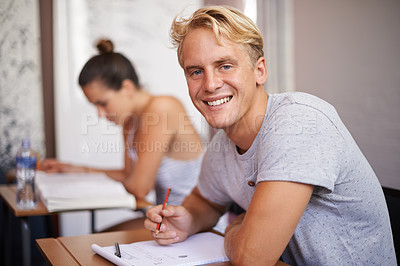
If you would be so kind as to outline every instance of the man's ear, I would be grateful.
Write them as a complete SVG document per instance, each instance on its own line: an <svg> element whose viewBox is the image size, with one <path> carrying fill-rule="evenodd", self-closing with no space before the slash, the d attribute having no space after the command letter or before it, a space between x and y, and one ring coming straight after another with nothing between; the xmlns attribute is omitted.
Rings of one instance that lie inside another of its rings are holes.
<svg viewBox="0 0 400 266"><path fill-rule="evenodd" d="M257 61L255 65L256 83L258 85L262 85L266 82L267 78L267 72L266 61L264 57L260 57Z"/></svg>

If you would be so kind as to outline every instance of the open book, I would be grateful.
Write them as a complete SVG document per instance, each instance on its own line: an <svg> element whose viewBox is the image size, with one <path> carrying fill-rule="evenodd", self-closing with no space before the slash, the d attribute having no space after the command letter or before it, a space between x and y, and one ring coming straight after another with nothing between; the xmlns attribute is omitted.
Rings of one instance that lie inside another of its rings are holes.
<svg viewBox="0 0 400 266"><path fill-rule="evenodd" d="M92 250L105 258L111 262L119 266L138 265L200 265L227 261L229 260L225 254L224 249L224 237L214 233L208 232L200 233L190 236L186 241L164 246L159 245L155 240L137 242L129 244L124 244L120 245L121 259L115 255L115 246L100 247L96 244L92 244Z"/></svg>
<svg viewBox="0 0 400 266"><path fill-rule="evenodd" d="M61 173L47 174L38 170L36 180L36 185L38 189L40 198L47 208L49 212L69 210L73 210L113 208L129 208L134 209L136 205L135 197L127 192L121 183L111 179L102 173Z"/></svg>

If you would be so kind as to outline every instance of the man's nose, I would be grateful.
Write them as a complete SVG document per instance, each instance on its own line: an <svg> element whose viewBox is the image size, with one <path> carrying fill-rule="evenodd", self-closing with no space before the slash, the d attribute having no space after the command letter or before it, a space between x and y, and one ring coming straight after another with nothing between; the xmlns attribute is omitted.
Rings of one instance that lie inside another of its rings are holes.
<svg viewBox="0 0 400 266"><path fill-rule="evenodd" d="M222 81L218 74L212 71L207 71L206 70L205 75L204 87L207 92L213 92L219 88L222 87L223 82Z"/></svg>

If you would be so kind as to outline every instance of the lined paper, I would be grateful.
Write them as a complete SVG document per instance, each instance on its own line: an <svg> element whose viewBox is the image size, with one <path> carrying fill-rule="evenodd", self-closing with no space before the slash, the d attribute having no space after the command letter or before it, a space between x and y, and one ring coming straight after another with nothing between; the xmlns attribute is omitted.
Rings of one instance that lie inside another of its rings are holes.
<svg viewBox="0 0 400 266"><path fill-rule="evenodd" d="M200 233L190 236L189 238L182 242L164 246L160 245L155 240L137 242L129 244L120 244L121 258L118 258L115 254L115 247L113 246L101 247L96 244L92 244L92 250L112 262L117 265L160 265L164 266L171 265L200 265L228 261L228 259L224 251L224 237L210 232L206 232L204 233Z"/></svg>

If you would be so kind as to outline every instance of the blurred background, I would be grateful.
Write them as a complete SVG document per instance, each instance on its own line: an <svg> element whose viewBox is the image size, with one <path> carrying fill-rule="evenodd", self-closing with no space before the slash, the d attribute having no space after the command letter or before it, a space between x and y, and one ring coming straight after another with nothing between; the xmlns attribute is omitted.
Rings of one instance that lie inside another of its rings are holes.
<svg viewBox="0 0 400 266"><path fill-rule="evenodd" d="M15 167L15 155L22 138L29 137L35 149L44 157L55 157L62 161L100 167L120 167L123 162L123 146L120 128L102 119L98 119L95 108L86 99L78 85L77 78L84 63L96 53L95 44L99 38L110 38L115 44L114 50L127 56L133 63L145 89L155 94L173 95L183 102L204 142L209 140L209 127L192 105L188 95L185 78L176 58L176 53L169 41L169 27L173 19L179 12L188 15L201 6L211 4L229 5L238 8L255 21L263 33L268 72L267 92L302 91L316 95L333 104L375 171L383 187L389 207L395 240L399 240L400 204L400 1L396 0L224 0L57 0L0 0L0 184L12 182L12 171ZM61 214L58 221L60 235L67 236L85 234L90 231L89 212ZM96 228L100 230L110 225L129 218L132 214L125 211L96 211ZM30 221L37 227L31 233L41 235L43 223L38 216Z"/></svg>

